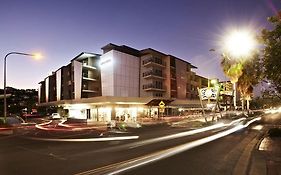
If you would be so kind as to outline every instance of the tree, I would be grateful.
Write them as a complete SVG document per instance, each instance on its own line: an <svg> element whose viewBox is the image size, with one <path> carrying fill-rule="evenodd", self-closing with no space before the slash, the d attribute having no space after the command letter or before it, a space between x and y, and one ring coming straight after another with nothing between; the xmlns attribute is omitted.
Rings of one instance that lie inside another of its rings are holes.
<svg viewBox="0 0 281 175"><path fill-rule="evenodd" d="M231 83L233 83L234 94L233 99L234 104L234 108L236 108L236 84L239 78L242 74L243 73L242 71L243 67L242 63L238 61L238 62L233 59L230 59L228 55L224 54L222 54L222 57L221 66L225 75L230 79Z"/></svg>
<svg viewBox="0 0 281 175"><path fill-rule="evenodd" d="M235 83L237 84L237 88L239 91L241 95L242 99L242 107L244 110L244 100L248 101L247 102L247 109L249 109L249 101L251 98L253 91L253 86L257 85L261 80L263 76L262 65L261 59L258 53L256 52L251 55L244 58L238 59L231 59L225 54L222 55L221 68L222 66L223 71L228 78L230 79L233 84Z"/></svg>
<svg viewBox="0 0 281 175"><path fill-rule="evenodd" d="M243 66L242 65L240 62L237 62L230 59L227 55L223 54L222 57L221 66L225 75L229 78L232 83L236 83L241 75L242 75L243 72L242 71Z"/></svg>
<svg viewBox="0 0 281 175"><path fill-rule="evenodd" d="M281 93L281 73L280 69L281 65L281 12L278 13L280 14L268 18L268 21L272 24L273 28L272 30L264 29L262 30L261 39L264 45L263 54L263 63L265 71L265 75L266 79L270 80L270 81L278 92Z"/></svg>
<svg viewBox="0 0 281 175"><path fill-rule="evenodd" d="M253 56L244 61L243 64L242 73L238 80L237 85L237 89L240 91L242 100L242 109L244 109L244 100L248 101L247 102L247 108L249 111L249 100L251 100L251 97L253 93L253 86L257 85L262 79L263 77L262 64L260 56L256 53L252 55Z"/></svg>

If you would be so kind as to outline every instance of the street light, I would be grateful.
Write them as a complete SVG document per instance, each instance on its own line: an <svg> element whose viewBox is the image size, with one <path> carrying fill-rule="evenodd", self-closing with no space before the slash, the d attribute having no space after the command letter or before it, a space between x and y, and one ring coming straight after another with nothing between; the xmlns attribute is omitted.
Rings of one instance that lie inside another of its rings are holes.
<svg viewBox="0 0 281 175"><path fill-rule="evenodd" d="M19 55L30 56L36 59L40 59L42 57L41 54L37 53L31 54L27 53L15 52L11 52L7 54L4 58L4 123L6 123L7 113L7 103L6 88L6 61L8 56L13 54L15 55Z"/></svg>
<svg viewBox="0 0 281 175"><path fill-rule="evenodd" d="M226 54L229 54L230 58L235 59L241 59L242 57L246 57L250 55L253 51L255 48L257 43L253 34L251 33L254 33L247 30L235 30L231 32L225 37L224 44L224 52L225 50Z"/></svg>
<svg viewBox="0 0 281 175"><path fill-rule="evenodd" d="M233 60L235 64L242 64L243 59L247 59L253 52L257 44L256 40L252 32L248 30L234 30L228 34L225 38L224 43L223 41L224 47L224 55L229 59ZM234 105L235 109L237 108L236 103L236 88L237 90L236 84L237 80L233 81L232 79L234 93L233 100Z"/></svg>

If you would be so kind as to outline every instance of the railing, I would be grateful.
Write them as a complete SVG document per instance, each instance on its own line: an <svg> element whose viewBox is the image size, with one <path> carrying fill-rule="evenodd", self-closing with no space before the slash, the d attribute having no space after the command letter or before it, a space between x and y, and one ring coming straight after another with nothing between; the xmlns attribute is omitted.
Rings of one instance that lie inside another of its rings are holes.
<svg viewBox="0 0 281 175"><path fill-rule="evenodd" d="M150 57L152 58L148 58L144 60L143 61L143 65L149 64L150 63L154 63L162 66L166 66L166 63L162 61L163 60L155 57Z"/></svg>
<svg viewBox="0 0 281 175"><path fill-rule="evenodd" d="M156 90L165 91L165 88L162 86L158 86L155 84L145 84L147 85L143 85L143 89L146 90Z"/></svg>
<svg viewBox="0 0 281 175"><path fill-rule="evenodd" d="M91 88L85 87L81 90L84 92L99 92L99 88Z"/></svg>
<svg viewBox="0 0 281 175"><path fill-rule="evenodd" d="M154 71L148 71L143 73L143 77L151 76L155 76L164 78L164 77L163 73Z"/></svg>
<svg viewBox="0 0 281 175"><path fill-rule="evenodd" d="M96 81L98 81L98 78L90 78L83 76L83 80Z"/></svg>
<svg viewBox="0 0 281 175"><path fill-rule="evenodd" d="M84 63L81 65L85 68L92 69L97 69L96 66L87 64L88 63Z"/></svg>

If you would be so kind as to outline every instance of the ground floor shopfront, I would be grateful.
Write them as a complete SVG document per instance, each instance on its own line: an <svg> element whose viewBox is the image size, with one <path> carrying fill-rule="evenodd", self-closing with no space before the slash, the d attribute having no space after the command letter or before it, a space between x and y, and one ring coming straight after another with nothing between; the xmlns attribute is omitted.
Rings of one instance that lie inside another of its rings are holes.
<svg viewBox="0 0 281 175"><path fill-rule="evenodd" d="M68 118L83 119L87 119L87 121L106 122L115 121L132 122L136 122L144 118L154 118L183 115L186 115L196 110L200 110L200 102L195 100L191 101L186 100L164 99L156 99L136 97L95 97L95 98L76 100L63 101L50 103L44 105L49 105L56 106L58 110L57 112L63 116ZM165 103L165 106L161 108L159 104L161 101Z"/></svg>

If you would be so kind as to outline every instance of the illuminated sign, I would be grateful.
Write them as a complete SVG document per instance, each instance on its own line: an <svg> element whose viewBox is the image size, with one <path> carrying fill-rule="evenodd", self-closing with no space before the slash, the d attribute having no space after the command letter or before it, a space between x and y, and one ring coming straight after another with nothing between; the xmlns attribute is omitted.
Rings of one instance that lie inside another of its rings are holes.
<svg viewBox="0 0 281 175"><path fill-rule="evenodd" d="M165 106L165 104L162 100L159 104L160 109L161 108L164 108Z"/></svg>
<svg viewBox="0 0 281 175"><path fill-rule="evenodd" d="M104 58L106 59L102 59L100 62L100 66L104 66L107 65L107 64L112 62L112 59L110 58Z"/></svg>
<svg viewBox="0 0 281 175"><path fill-rule="evenodd" d="M200 94L198 95L201 95L202 100L211 99L217 99L218 91L218 89L214 88L203 88L199 90Z"/></svg>

